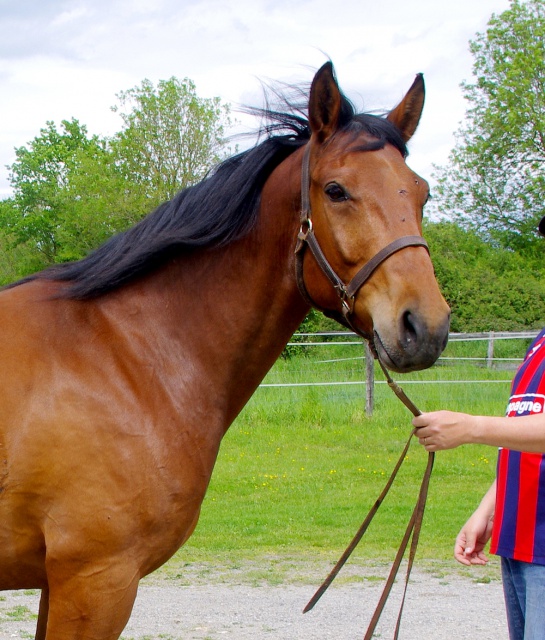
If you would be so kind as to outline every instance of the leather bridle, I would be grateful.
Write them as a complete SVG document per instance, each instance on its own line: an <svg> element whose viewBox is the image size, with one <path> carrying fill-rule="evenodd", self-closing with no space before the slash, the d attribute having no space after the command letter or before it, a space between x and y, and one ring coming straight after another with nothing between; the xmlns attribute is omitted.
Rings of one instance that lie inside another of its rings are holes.
<svg viewBox="0 0 545 640"><path fill-rule="evenodd" d="M307 144L303 158L301 184L301 224L296 247L296 275L297 285L302 296L309 305L323 312L366 339L386 378L388 384L396 395L416 417L422 413L393 380L376 352L373 337L354 326L352 319L356 295L361 287L366 283L378 266L393 254L404 248L414 246L423 246L429 251L426 241L420 236L405 236L398 238L382 249L365 264L346 285L336 273L325 256L315 235L312 223L310 201L310 144ZM423 477L416 504L387 579L380 599L376 607L363 640L371 640L394 582L409 542L411 543L405 578L405 583L394 635L394 640L398 638L406 593L419 539L430 480L434 462L434 452L429 452L427 465ZM335 566L303 610L304 613L312 609L327 589L346 562L365 533L392 485L402 463L405 459L415 431L413 430L382 492L371 509L351 542ZM304 281L303 267L305 250L308 247L320 268L334 288L340 298L342 313L321 308L314 302L309 294Z"/></svg>
<svg viewBox="0 0 545 640"><path fill-rule="evenodd" d="M355 327L351 318L354 311L355 299L358 292L380 265L393 254L407 247L422 246L429 252L428 243L420 236L411 235L399 237L376 253L354 276L347 284L339 277L327 259L316 237L312 222L310 199L310 144L307 144L303 157L301 181L301 203L300 226L295 252L296 256L296 281L301 295L308 304L341 323L372 342L371 336L365 334L362 330ZM318 265L335 290L340 300L342 313L321 308L312 300L304 281L304 261L305 251L307 247L311 252Z"/></svg>

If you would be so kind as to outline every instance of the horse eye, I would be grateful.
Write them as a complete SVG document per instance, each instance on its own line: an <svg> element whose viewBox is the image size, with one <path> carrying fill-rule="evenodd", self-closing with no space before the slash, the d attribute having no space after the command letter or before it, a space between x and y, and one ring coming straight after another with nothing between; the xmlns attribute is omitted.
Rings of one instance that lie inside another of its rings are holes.
<svg viewBox="0 0 545 640"><path fill-rule="evenodd" d="M325 188L325 192L326 194L332 202L341 202L347 200L348 196L344 189L340 185L336 183L329 183Z"/></svg>
<svg viewBox="0 0 545 640"><path fill-rule="evenodd" d="M329 199L333 202L342 202L348 200L349 197L345 190L337 183L329 183L325 188L325 192Z"/></svg>

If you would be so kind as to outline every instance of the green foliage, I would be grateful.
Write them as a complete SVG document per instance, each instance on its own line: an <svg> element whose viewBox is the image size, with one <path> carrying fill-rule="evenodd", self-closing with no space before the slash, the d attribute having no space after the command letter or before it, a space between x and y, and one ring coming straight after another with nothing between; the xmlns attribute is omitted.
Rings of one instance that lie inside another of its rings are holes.
<svg viewBox="0 0 545 640"><path fill-rule="evenodd" d="M298 333L333 332L346 329L335 321L325 316L320 312L313 308L310 311L299 327ZM298 340L302 346L291 344L286 346L281 354L284 359L289 358L306 353L309 348L304 346L304 343L312 340L312 337L301 336Z"/></svg>
<svg viewBox="0 0 545 640"><path fill-rule="evenodd" d="M37 137L28 145L16 149L16 160L11 167L10 179L15 195L10 205L2 208L2 229L11 239L15 246L24 245L34 247L38 264L48 264L57 260L62 253L63 243L59 234L65 223L70 218L72 205L71 198L66 196L70 189L72 175L80 170L81 157L85 154L96 154L102 149L101 144L97 137L88 137L87 129L76 120L63 120L59 131L53 122L48 122Z"/></svg>
<svg viewBox="0 0 545 640"><path fill-rule="evenodd" d="M509 331L542 327L545 317L545 260L540 262L529 257L486 242L473 230L465 230L453 222L426 223L424 232L429 244L437 278L443 293L452 310L451 330L457 332L486 331ZM545 248L542 244L541 250L543 255Z"/></svg>
<svg viewBox="0 0 545 640"><path fill-rule="evenodd" d="M15 244L12 238L6 231L9 221L13 220L17 215L17 209L13 199L0 200L0 286L7 284L19 278L24 275L38 270L44 266L44 262L40 255L28 248L25 243Z"/></svg>
<svg viewBox="0 0 545 640"><path fill-rule="evenodd" d="M543 171L545 158L545 0L511 0L511 8L498 16L493 15L485 33L478 34L469 46L474 57L475 83L463 83L465 97L469 104L465 121L457 136L457 144L450 156L449 166L439 169L439 210L449 216L456 215L463 224L473 226L485 236L496 240L505 246L531 252L536 249L537 237L535 231L539 220L545 213L545 175Z"/></svg>
<svg viewBox="0 0 545 640"><path fill-rule="evenodd" d="M122 172L130 183L136 185L146 197L160 201L169 200L181 189L202 180L210 168L222 158L222 150L225 144L224 131L230 123L228 106L222 105L219 98L205 99L197 97L195 84L187 78L181 81L174 77L166 81L159 81L157 88L147 78L138 86L117 95L120 104L112 109L122 117L125 128L112 139L112 149Z"/></svg>
<svg viewBox="0 0 545 640"><path fill-rule="evenodd" d="M145 79L140 86L118 94L120 105L113 109L121 115L124 129L110 139L89 135L86 127L74 119L61 121L60 128L50 121L28 145L16 149L16 160L11 167L10 178L14 196L0 204L0 245L15 252L0 264L0 278L4 283L12 277L20 277L55 262L71 261L80 258L113 234L133 224L163 201L170 198L178 191L201 179L220 158L224 139L224 128L230 124L228 108L217 99L199 99L192 81L173 78L154 85Z"/></svg>

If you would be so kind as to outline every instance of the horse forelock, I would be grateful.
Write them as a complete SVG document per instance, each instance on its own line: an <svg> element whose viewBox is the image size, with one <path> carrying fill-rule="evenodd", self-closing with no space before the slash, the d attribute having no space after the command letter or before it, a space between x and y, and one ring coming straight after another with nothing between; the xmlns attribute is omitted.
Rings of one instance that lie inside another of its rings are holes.
<svg viewBox="0 0 545 640"><path fill-rule="evenodd" d="M405 159L408 155L408 151L407 146L399 129L384 117L363 113L355 115L353 119L344 127L343 132L352 136L352 143L363 133L371 139L358 146L360 150L365 151L383 148L387 143L393 145L401 154Z"/></svg>

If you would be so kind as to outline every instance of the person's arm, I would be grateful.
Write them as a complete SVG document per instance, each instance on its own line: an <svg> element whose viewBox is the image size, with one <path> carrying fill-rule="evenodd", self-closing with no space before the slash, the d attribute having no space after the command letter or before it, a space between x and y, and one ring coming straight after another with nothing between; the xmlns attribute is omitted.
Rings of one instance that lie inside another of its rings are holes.
<svg viewBox="0 0 545 640"><path fill-rule="evenodd" d="M416 428L415 434L421 444L429 451L434 451L454 448L463 444L482 444L507 448L520 451L545 453L545 413L514 417L473 416L469 414L446 411L438 411L421 414L413 419L413 424Z"/></svg>
<svg viewBox="0 0 545 640"><path fill-rule="evenodd" d="M484 553L484 548L491 536L495 508L496 486L496 481L495 481L483 498L479 506L468 520L461 530L456 539L454 550L454 555L457 561L465 565L483 565L487 563L488 559Z"/></svg>

